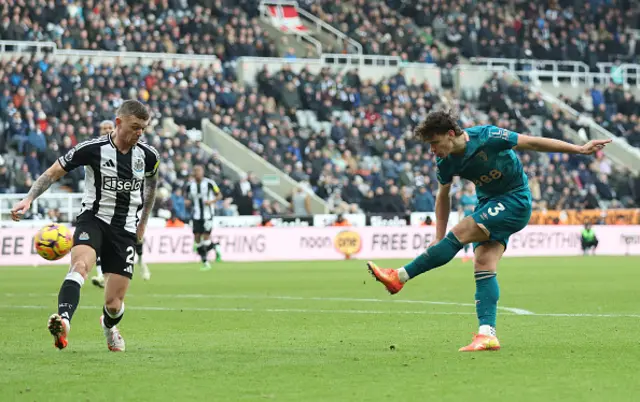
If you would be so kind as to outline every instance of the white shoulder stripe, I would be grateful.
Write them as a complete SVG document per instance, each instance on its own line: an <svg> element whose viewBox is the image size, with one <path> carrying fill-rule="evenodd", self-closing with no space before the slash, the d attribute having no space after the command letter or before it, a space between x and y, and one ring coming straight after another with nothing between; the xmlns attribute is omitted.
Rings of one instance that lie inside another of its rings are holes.
<svg viewBox="0 0 640 402"><path fill-rule="evenodd" d="M98 144L103 142L105 143L109 142L107 137L99 137L101 138L97 138L85 141L78 144L75 147L76 150L79 150L87 146L92 145Z"/></svg>
<svg viewBox="0 0 640 402"><path fill-rule="evenodd" d="M156 149L152 146L143 142L138 142L137 145L153 153L158 159L160 158L159 154Z"/></svg>

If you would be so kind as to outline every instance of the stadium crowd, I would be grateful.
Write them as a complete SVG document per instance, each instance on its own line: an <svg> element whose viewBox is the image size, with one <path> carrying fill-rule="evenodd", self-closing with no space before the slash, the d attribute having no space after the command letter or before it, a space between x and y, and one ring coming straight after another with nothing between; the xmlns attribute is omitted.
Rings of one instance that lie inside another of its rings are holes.
<svg viewBox="0 0 640 402"><path fill-rule="evenodd" d="M150 106L153 117L145 138L160 152L162 160L160 169L161 187L155 213L169 216L172 212L180 219L187 219L182 188L191 173L193 164L205 164L207 176L218 182L224 197L219 213L229 215L238 212L252 214L255 203L258 208L264 196L261 183L254 175L250 179L250 191L242 184L232 182L226 174L216 152L211 155L206 154L197 144L200 136L182 125L175 131L161 125L162 117L192 119L204 110L209 114L214 110L223 110L236 102L225 97L226 89L237 86L209 68L189 68L177 71L160 63L149 65L118 66L81 61L72 64L54 62L45 57L7 59L0 61L0 193L24 193L44 170L77 143L99 135L101 121L113 118L115 109L127 98L140 99ZM62 185L73 191L81 191L83 174L81 169L77 169L63 178Z"/></svg>
<svg viewBox="0 0 640 402"><path fill-rule="evenodd" d="M11 40L36 41L52 41L61 49L67 48L93 50L177 53L216 55L223 62L232 61L241 56L251 56L268 57L279 56L274 42L267 33L262 31L256 21L256 5L249 1L197 0L126 1L105 1L87 0L82 2L43 0L7 0L0 2L0 38ZM252 15L246 14L245 9L251 11Z"/></svg>
<svg viewBox="0 0 640 402"><path fill-rule="evenodd" d="M262 125L256 121L239 124L230 120L221 126L243 143L298 180L309 182L317 194L345 212L359 208L367 212L432 211L437 184L435 178L434 157L425 146L412 139L412 129L430 110L441 107L439 93L427 83L407 82L401 70L394 76L377 83L360 79L355 70L335 76L326 69L316 76L305 69L296 74L288 66L274 75L263 69L257 76L259 91L277 103L279 110ZM637 206L637 182L626 172L618 172L602 153L595 157L525 154L521 155L531 181L537 208L596 208L606 206ZM541 135L567 140L561 129L562 124L570 124L561 114L548 110L537 96L518 84L509 85L495 75L486 82L477 99L461 105L460 122L466 127L478 124L492 124L525 133L533 116L545 120ZM330 122L327 130L295 129L299 109L313 110L321 121ZM509 108L503 96L506 92L513 103ZM460 182L453 191L459 197ZM249 109L247 115L255 115Z"/></svg>
<svg viewBox="0 0 640 402"><path fill-rule="evenodd" d="M111 117L122 99L133 97L149 104L155 117L147 139L163 154L163 188L156 208L183 218L186 214L181 187L195 161L207 164L207 174L218 181L225 197L219 213L282 213L280 205L262 204L264 194L258 177L252 174L235 184L226 176L216 156L205 155L197 146L197 137L191 130L204 116L293 177L309 185L338 211L395 212L433 210L435 190L434 159L425 146L411 139L411 130L429 111L441 106L441 94L427 83L408 82L402 72L378 82L361 80L356 70L336 76L325 70L316 76L305 70L297 74L287 68L274 75L260 71L256 88L246 88L236 82L229 63L222 73L207 67L177 69L163 64L123 66L95 64L88 60L60 64L45 58L0 61L0 156L11 149L25 158L3 158L0 169L0 191L25 191L48 164L79 141L97 135L100 121ZM579 8L576 2L560 1L547 6L534 3L497 1L477 3L468 0L371 3L365 0L331 2L325 0L300 4L360 41L368 53L397 55L406 60L435 63L446 69L458 63L458 55L549 58L607 62L610 58L633 61L637 51L623 32L626 27L638 27L638 14L626 0L610 4L594 0ZM276 56L275 45L256 23L257 4L253 2L167 0L146 2L85 2L30 0L9 0L0 4L0 39L51 40L63 48L216 54L224 63L243 55ZM522 154L538 208L624 206L638 205L638 184L625 172L618 172L602 154L594 159L571 156ZM462 125L492 124L527 133L533 117L543 119L542 135L563 139L562 126L570 122L562 113L547 110L541 100L523 86L509 85L494 78L486 83L477 97L459 104ZM639 105L631 93L616 85L603 91L594 88L577 100L567 100L578 110L592 113L597 121L635 146L640 145ZM324 130L311 129L299 111L313 111ZM81 188L81 172L70 175L65 184L75 191ZM180 126L176 133L159 124L163 117L173 117ZM450 49L436 44L441 39Z"/></svg>

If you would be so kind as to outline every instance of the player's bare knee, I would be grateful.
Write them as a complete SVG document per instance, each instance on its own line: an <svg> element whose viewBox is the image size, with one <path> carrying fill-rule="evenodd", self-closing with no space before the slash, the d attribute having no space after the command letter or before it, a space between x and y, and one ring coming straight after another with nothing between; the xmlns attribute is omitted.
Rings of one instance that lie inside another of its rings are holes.
<svg viewBox="0 0 640 402"><path fill-rule="evenodd" d="M84 260L79 260L72 263L72 264L70 272L76 272L81 274L85 280L86 280L91 268Z"/></svg>
<svg viewBox="0 0 640 402"><path fill-rule="evenodd" d="M116 314L121 310L123 302L123 299L116 297L107 297L106 301L105 302L105 307L109 314L115 315Z"/></svg>
<svg viewBox="0 0 640 402"><path fill-rule="evenodd" d="M479 256L477 255L474 261L474 269L476 272L481 271L488 271L495 272L497 269L497 263L494 259L489 256Z"/></svg>

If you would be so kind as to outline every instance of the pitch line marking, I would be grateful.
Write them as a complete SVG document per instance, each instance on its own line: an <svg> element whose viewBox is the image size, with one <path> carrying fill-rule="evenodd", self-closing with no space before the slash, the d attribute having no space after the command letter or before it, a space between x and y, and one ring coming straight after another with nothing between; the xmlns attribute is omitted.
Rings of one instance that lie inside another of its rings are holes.
<svg viewBox="0 0 640 402"><path fill-rule="evenodd" d="M359 298L331 297L317 297L265 295L226 295L204 294L143 294L139 295L133 294L128 294L127 297L134 297L139 296L155 298L186 299L244 299L267 300L313 301L357 302L368 303L384 303L407 304L446 305L464 307L475 307L475 304L467 303L436 301L393 299ZM510 312L516 315L534 315L535 313L524 309L498 306L499 310ZM54 297L58 294L18 294L6 293L5 297Z"/></svg>
<svg viewBox="0 0 640 402"><path fill-rule="evenodd" d="M313 313L346 314L387 314L391 313L390 311L374 310L338 310L316 309L300 309L278 308L259 309L249 308L230 308L186 307L168 307L146 306L131 306L127 305L127 310L150 311L172 311L215 312L240 312L269 313ZM437 312L415 311L398 311L393 313L408 315L475 315L475 313L469 312ZM0 305L0 309L50 309L52 306L32 305ZM77 309L86 309L99 310L103 306L92 306L80 305Z"/></svg>
<svg viewBox="0 0 640 402"><path fill-rule="evenodd" d="M242 308L174 307L144 306L127 306L127 310L150 311L190 311L213 312L242 312L265 313L309 313L346 314L365 314L376 315L391 314L414 315L476 315L472 312L440 312L418 311L394 311L372 310L346 310L312 309L274 308L266 309ZM538 317L569 317L592 318L640 318L640 314L584 314L578 313L574 314L570 313L535 313L527 315ZM0 305L0 309L35 309L40 310L51 309L51 306L37 305ZM80 305L78 309L92 309L99 310L103 306L92 306ZM502 315L516 316L520 315L512 312L507 312Z"/></svg>

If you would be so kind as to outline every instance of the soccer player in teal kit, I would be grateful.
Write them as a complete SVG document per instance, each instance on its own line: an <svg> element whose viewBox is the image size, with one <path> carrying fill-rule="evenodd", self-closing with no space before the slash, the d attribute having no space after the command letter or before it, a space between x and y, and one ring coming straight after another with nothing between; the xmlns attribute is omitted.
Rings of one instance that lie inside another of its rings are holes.
<svg viewBox="0 0 640 402"><path fill-rule="evenodd" d="M460 221L464 217L472 215L478 200L477 196L475 192L475 187L473 183L467 182L464 187L464 190L460 198L459 203L459 207ZM469 244L464 244L464 251L463 262L466 262L473 257L468 257L468 251L472 246Z"/></svg>
<svg viewBox="0 0 640 402"><path fill-rule="evenodd" d="M498 350L500 346L496 333L496 317L499 289L496 274L497 264L506 249L509 237L526 226L531 216L531 196L526 175L514 150L525 150L581 154L592 154L601 149L612 140L593 140L582 146L552 139L528 136L493 126L477 126L462 131L455 117L444 111L431 112L415 131L416 137L430 144L431 150L437 157L437 175L440 186L436 201L436 239L424 252L407 265L398 269L384 269L371 262L367 263L369 271L392 294L399 292L407 281L423 273L448 263L466 244L473 243L475 256L474 265L476 288L475 298L479 329L471 344L459 350L464 351ZM473 213L461 221L446 234L448 218L451 210L449 193L452 180L455 175L474 182L479 201Z"/></svg>

